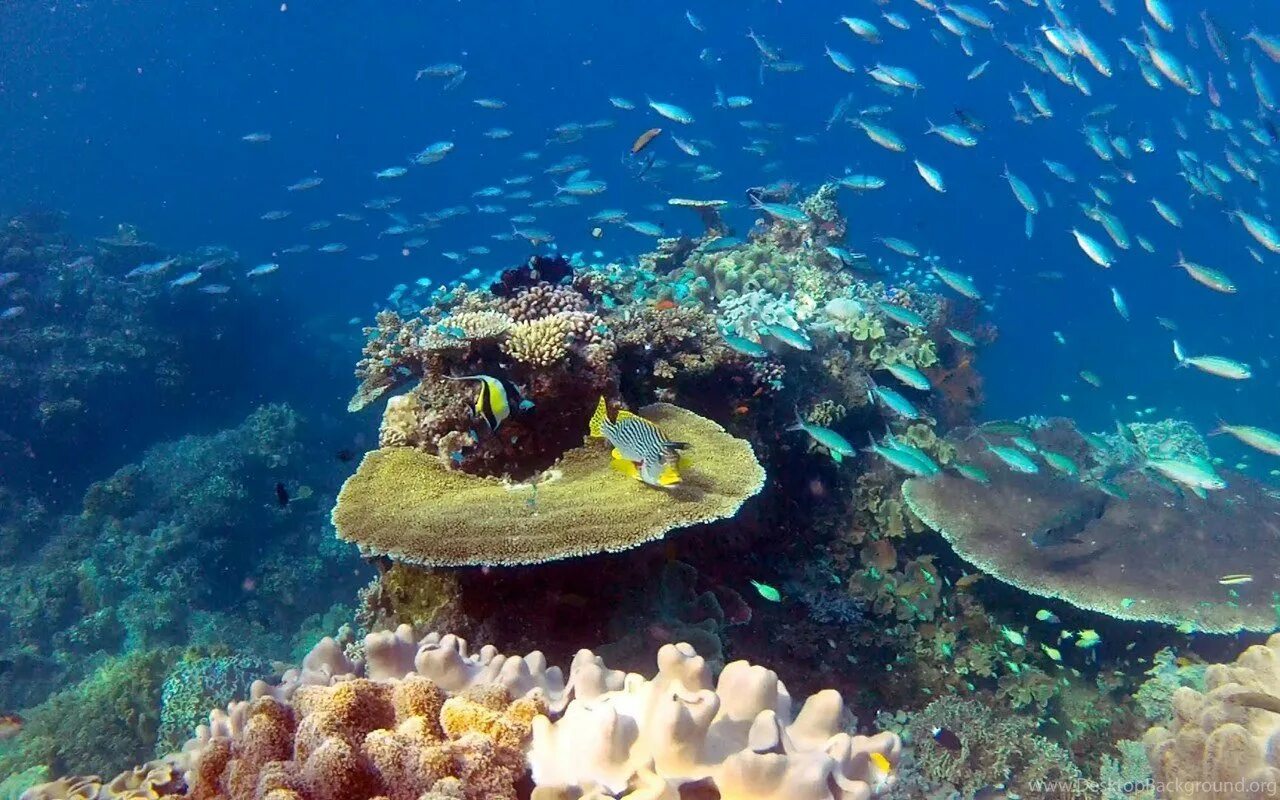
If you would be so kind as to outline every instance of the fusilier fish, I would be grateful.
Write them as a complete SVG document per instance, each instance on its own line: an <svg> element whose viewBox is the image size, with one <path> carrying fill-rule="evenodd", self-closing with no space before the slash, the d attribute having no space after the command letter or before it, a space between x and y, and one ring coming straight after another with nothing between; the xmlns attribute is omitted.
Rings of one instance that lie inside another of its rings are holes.
<svg viewBox="0 0 1280 800"><path fill-rule="evenodd" d="M1232 380L1245 380L1252 377L1252 370L1247 364L1222 356L1187 356L1178 341L1174 339L1173 346L1174 355L1178 362L1178 367L1193 367L1203 372Z"/></svg>
<svg viewBox="0 0 1280 800"><path fill-rule="evenodd" d="M834 462L841 463L844 458L856 454L856 450L848 440L836 431L826 427L807 422L801 417L797 411L795 423L788 428L789 431L804 431L818 444L827 449Z"/></svg>

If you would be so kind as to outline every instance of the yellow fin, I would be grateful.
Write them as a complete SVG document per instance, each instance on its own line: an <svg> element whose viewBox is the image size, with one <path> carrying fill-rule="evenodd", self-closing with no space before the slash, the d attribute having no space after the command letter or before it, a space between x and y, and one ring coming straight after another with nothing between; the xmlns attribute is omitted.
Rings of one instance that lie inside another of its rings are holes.
<svg viewBox="0 0 1280 800"><path fill-rule="evenodd" d="M887 773L891 772L891 765L887 758L883 754L876 752L872 752L869 758L874 765L883 772Z"/></svg>
<svg viewBox="0 0 1280 800"><path fill-rule="evenodd" d="M649 422L638 415L625 409L621 409L616 413L615 422L621 422L627 419L637 419L645 422Z"/></svg>
<svg viewBox="0 0 1280 800"><path fill-rule="evenodd" d="M594 438L603 438L603 424L608 421L608 413L607 404L605 398L601 395L598 405L589 422L589 435Z"/></svg>
<svg viewBox="0 0 1280 800"><path fill-rule="evenodd" d="M669 486L681 483L681 478L677 468L672 464L667 464L658 476L658 483L662 486Z"/></svg>
<svg viewBox="0 0 1280 800"><path fill-rule="evenodd" d="M622 474L637 480L641 479L638 467L632 461L621 458L615 458L611 460L611 467Z"/></svg>
<svg viewBox="0 0 1280 800"><path fill-rule="evenodd" d="M614 459L625 460L623 455L618 449L614 448L611 453L611 457Z"/></svg>

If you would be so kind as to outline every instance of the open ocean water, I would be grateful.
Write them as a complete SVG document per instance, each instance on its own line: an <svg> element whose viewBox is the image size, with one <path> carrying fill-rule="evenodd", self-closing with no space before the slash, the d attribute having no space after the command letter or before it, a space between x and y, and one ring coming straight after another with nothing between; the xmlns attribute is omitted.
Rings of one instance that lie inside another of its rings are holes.
<svg viewBox="0 0 1280 800"><path fill-rule="evenodd" d="M131 731L128 747L48 745L111 658L157 679L134 705L146 709L189 646L208 658L259 659L209 668L229 701L264 662L296 663L321 634L371 620L357 615L357 591L388 566L335 539L329 513L341 484L379 443L377 415L346 413L356 366L378 311L429 305L435 287L482 286L539 254L630 271L662 240L704 236L698 217L669 198L721 199L728 233L745 238L780 213L752 207L758 199L794 209L821 185L846 180L836 195L858 281L913 284L952 299L981 341L971 366L981 376L982 400L965 422L1069 417L1079 430L1130 438L1128 425L1182 419L1204 438L1225 422L1261 432L1208 437L1211 454L1190 467L1144 440L1138 472L1161 472L1173 504L1194 504L1214 469L1256 481L1264 494L1280 484L1277 326L1280 127L1280 6L1273 0L999 0L952 5L928 0L762 0L631 3L440 0L416 3L212 2L14 2L0 7L0 213L7 222L0 273L0 579L0 709L19 721L12 735L0 729L0 774L113 773L156 752L160 717ZM733 428L756 405L687 401L755 444L778 493L827 482L817 497L848 495L869 458L858 452L898 417L843 428L844 446L814 437L822 454L850 447L843 475L764 458L808 397L782 396L763 435ZM739 574L737 592L768 608L776 588ZM964 299L935 265L970 278L980 296ZM1079 669L1144 671L1117 654ZM536 414L544 400L511 393L508 411ZM1221 662L1254 641L1209 644ZM677 388L628 401L688 400ZM477 404L473 438L496 425ZM808 238L802 252L815 259L831 241ZM1068 737L1095 762L1105 746ZM1158 650L1160 631L1126 634ZM1249 574L1261 597L1278 578ZM875 176L878 188L849 188L853 176ZM585 633L564 651L600 644ZM656 302L685 302L671 286Z"/></svg>

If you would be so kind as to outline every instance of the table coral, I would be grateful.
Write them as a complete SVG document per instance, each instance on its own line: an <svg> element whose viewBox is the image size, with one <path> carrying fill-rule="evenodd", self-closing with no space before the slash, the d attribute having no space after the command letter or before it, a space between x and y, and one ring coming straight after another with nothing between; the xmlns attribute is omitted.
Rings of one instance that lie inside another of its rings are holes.
<svg viewBox="0 0 1280 800"><path fill-rule="evenodd" d="M411 448L389 448L368 453L357 472L343 487L332 515L340 538L358 544L365 553L418 564L443 566L533 563L634 547L677 528L732 516L744 502L762 488L765 476L748 443L730 436L719 425L675 406L659 404L641 409L641 414L658 424L674 440L688 442L689 465L682 469L683 482L670 491L660 491L624 476L612 468L608 445L594 441L565 454L555 467L529 483L513 484L448 469L438 458Z"/></svg>
<svg viewBox="0 0 1280 800"><path fill-rule="evenodd" d="M999 445L1006 441L959 431L948 437L957 450L956 461L979 465L991 478L985 485L948 472L929 479L912 478L903 484L902 496L913 513L948 540L956 551L983 571L1024 590L1121 619L1156 622L1212 632L1272 631L1277 623L1271 586L1261 581L1226 587L1218 581L1223 574L1269 574L1280 571L1273 518L1280 512L1280 503L1263 487L1242 476L1231 478L1231 495L1215 493L1203 501L1180 502L1163 487L1134 472L1120 478L1129 498L1114 500L1092 485L1057 477L1046 467L1035 474L1015 473L987 449L987 440ZM1087 467L1091 449L1069 423L1059 420L1031 431L1031 437L1042 447L1066 454ZM1053 547L1037 547L1033 541L1036 532L1052 529L1072 540Z"/></svg>

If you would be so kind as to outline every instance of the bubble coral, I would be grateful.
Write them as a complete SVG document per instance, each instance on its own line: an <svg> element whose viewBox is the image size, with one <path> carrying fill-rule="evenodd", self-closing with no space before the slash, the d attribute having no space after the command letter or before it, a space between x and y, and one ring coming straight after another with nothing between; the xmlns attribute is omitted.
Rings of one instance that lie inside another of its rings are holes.
<svg viewBox="0 0 1280 800"><path fill-rule="evenodd" d="M765 474L747 442L734 438L716 423L674 406L656 403L640 411L674 440L688 442L688 465L681 468L683 482L670 490L657 490L612 469L608 445L595 440L565 454L555 467L529 483L515 484L450 470L440 459L412 448L388 448L367 453L355 475L344 484L332 515L339 538L358 544L363 552L421 565L440 566L525 564L627 549L660 537L670 530L733 516L745 501L762 489Z"/></svg>

